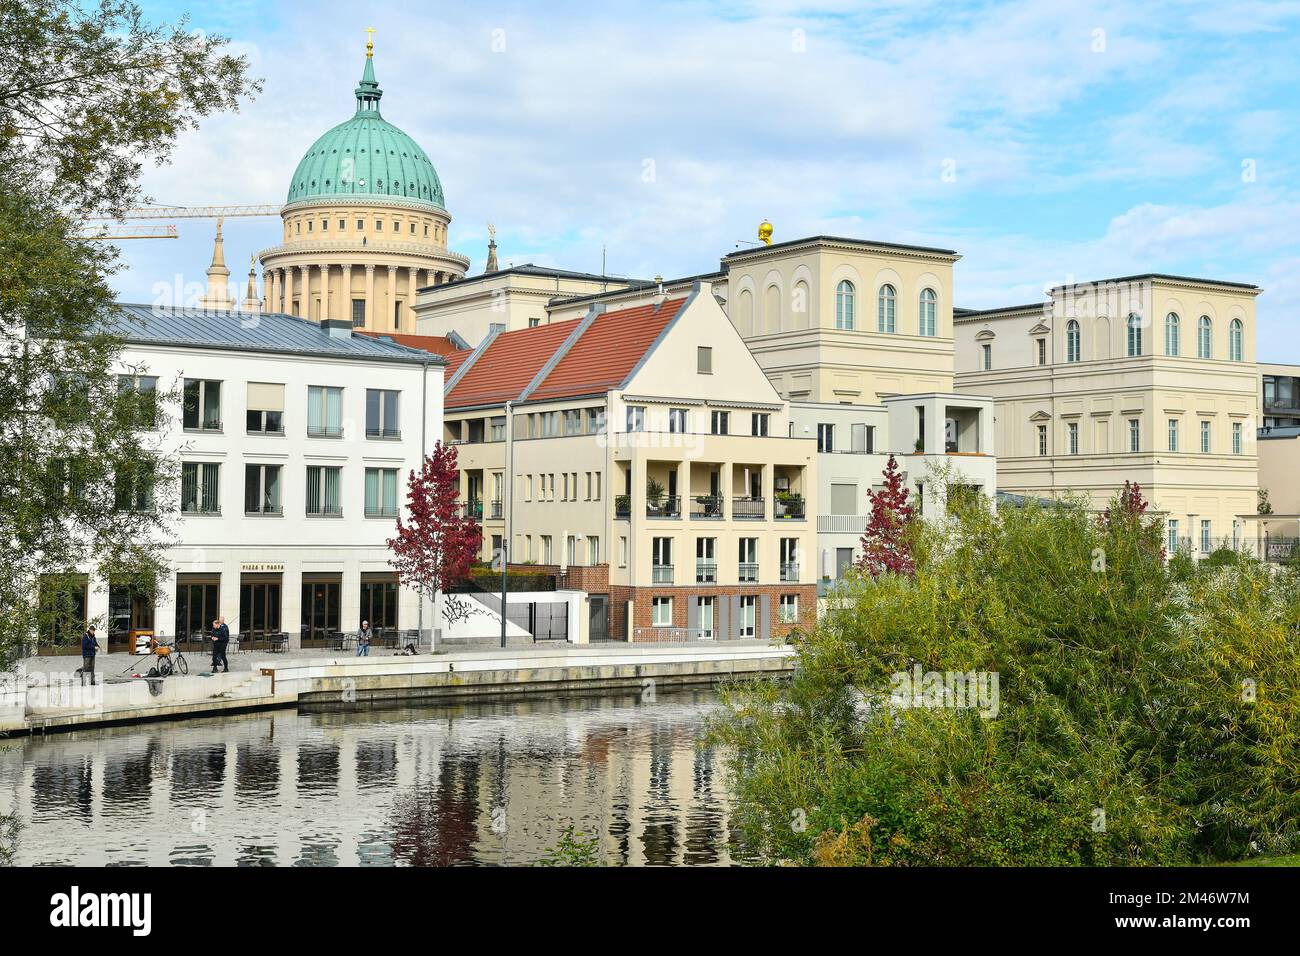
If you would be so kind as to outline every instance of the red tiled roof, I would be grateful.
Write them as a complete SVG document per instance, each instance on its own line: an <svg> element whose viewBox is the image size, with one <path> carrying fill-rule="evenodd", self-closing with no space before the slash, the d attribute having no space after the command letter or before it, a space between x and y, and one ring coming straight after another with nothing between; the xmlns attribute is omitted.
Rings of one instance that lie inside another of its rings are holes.
<svg viewBox="0 0 1300 956"><path fill-rule="evenodd" d="M387 338L401 345L445 356L458 350L456 344L445 336L424 335L420 334L359 330L355 333L375 338Z"/></svg>
<svg viewBox="0 0 1300 956"><path fill-rule="evenodd" d="M534 390L528 396L529 400L558 399L598 393L620 386L680 310L686 298L664 301L658 308L652 304L603 313L597 317Z"/></svg>
<svg viewBox="0 0 1300 956"><path fill-rule="evenodd" d="M448 409L494 404L516 399L578 324L580 319L566 321L500 333L489 345L445 398L444 405ZM466 352L452 366L452 359L463 354L458 352L448 357L447 379L470 353Z"/></svg>

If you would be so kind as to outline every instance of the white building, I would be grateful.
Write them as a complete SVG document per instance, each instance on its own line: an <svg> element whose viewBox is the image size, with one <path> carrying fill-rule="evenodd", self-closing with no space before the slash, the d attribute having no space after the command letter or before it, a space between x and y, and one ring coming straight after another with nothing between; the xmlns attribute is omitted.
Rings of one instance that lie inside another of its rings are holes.
<svg viewBox="0 0 1300 956"><path fill-rule="evenodd" d="M125 648L130 631L153 631L168 638L206 630L219 614L243 640L287 633L290 646L325 646L332 632L355 631L364 617L377 627L430 632L434 625L432 606L401 586L386 560L398 510L404 506L407 476L442 433L443 359L370 336L353 336L348 321L323 325L291 316L124 305L121 309L124 366L138 372L136 387L180 394L181 402L161 404L156 424L179 451L181 509L175 528L177 543L167 554L173 572L152 606L88 574L84 599L89 620L106 620L111 649Z"/></svg>

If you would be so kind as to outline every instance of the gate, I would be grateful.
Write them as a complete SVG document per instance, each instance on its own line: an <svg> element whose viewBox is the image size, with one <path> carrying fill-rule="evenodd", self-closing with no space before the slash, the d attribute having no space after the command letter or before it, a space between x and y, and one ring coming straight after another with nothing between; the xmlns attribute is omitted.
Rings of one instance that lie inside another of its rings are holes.
<svg viewBox="0 0 1300 956"><path fill-rule="evenodd" d="M609 641L609 600L607 595L591 595L589 613L589 642Z"/></svg>

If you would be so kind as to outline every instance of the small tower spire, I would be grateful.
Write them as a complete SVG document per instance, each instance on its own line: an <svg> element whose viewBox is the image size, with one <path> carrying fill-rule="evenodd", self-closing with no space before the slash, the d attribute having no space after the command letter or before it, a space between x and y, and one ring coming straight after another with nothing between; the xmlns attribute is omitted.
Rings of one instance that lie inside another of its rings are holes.
<svg viewBox="0 0 1300 956"><path fill-rule="evenodd" d="M496 230L493 224L489 222L487 226L489 235L488 254L484 273L488 274L494 273L499 270L497 254L497 245L495 239Z"/></svg>
<svg viewBox="0 0 1300 956"><path fill-rule="evenodd" d="M206 309L229 310L233 305L229 289L230 270L225 266L222 234L223 218L218 217L217 222L214 249L211 264L207 271L207 287L205 296L201 299L201 306Z"/></svg>
<svg viewBox="0 0 1300 956"><path fill-rule="evenodd" d="M369 38L366 47L366 57L362 77L358 87L355 91L358 113L373 113L378 115L379 101L382 96L382 92L376 80L373 63L373 28L367 28Z"/></svg>
<svg viewBox="0 0 1300 956"><path fill-rule="evenodd" d="M250 266L245 297L240 309L245 312L260 313L262 306L261 301L257 294L256 270L255 272L256 256L250 256Z"/></svg>

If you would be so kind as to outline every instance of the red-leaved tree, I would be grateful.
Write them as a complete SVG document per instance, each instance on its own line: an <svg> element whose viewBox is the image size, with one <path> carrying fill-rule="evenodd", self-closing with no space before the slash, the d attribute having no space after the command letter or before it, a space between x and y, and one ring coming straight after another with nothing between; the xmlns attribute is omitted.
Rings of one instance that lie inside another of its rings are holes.
<svg viewBox="0 0 1300 956"><path fill-rule="evenodd" d="M874 578L886 573L914 575L915 566L906 537L906 531L914 516L913 506L909 502L909 490L903 485L903 477L894 456L890 455L883 473L883 487L881 491L868 490L867 494L871 507L869 523L861 539L862 556L857 566Z"/></svg>
<svg viewBox="0 0 1300 956"><path fill-rule="evenodd" d="M459 500L459 476L456 447L437 442L433 453L424 459L420 473L411 470L408 478L407 521L398 516L396 536L386 542L392 554L389 560L403 582L425 598L435 601L439 593L446 596L444 607L446 619L454 621L468 616L471 611L469 602L458 600L448 593L453 585L467 578L481 547L482 531L474 518L464 513Z"/></svg>

